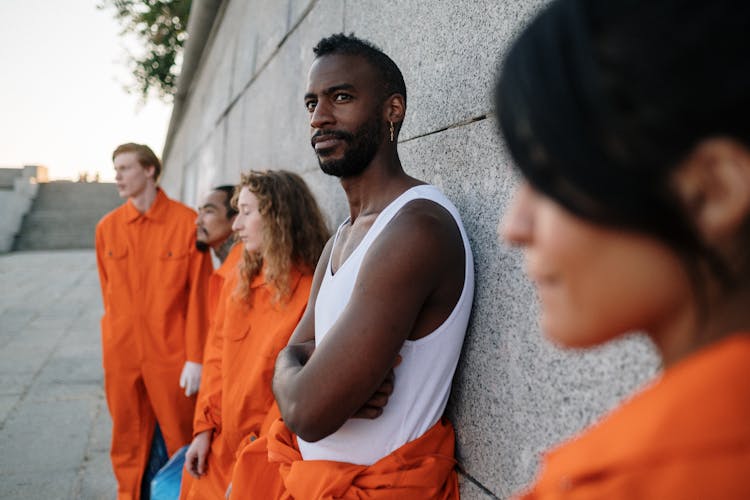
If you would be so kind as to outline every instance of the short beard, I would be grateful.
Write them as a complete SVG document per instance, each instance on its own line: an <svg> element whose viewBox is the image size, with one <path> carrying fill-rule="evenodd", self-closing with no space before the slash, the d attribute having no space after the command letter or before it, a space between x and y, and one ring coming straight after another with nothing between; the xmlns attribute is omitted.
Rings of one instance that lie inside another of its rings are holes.
<svg viewBox="0 0 750 500"><path fill-rule="evenodd" d="M204 241L196 240L195 245L196 248L198 252L205 253L210 249L210 245Z"/></svg>
<svg viewBox="0 0 750 500"><path fill-rule="evenodd" d="M325 161L318 155L319 166L324 173L341 178L355 177L363 172L373 159L380 145L382 132L382 122L377 118L364 124L352 134L342 131L325 131L316 135L329 134L345 141L347 145L344 155L341 159Z"/></svg>

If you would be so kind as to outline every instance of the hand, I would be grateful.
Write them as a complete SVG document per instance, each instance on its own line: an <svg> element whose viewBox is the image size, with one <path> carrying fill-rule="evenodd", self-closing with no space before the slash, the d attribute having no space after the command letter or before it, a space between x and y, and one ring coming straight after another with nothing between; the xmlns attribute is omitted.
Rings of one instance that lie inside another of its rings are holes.
<svg viewBox="0 0 750 500"><path fill-rule="evenodd" d="M213 431L208 430L200 433L195 436L186 453L185 458L185 470L194 477L198 478L206 473L206 462L210 446Z"/></svg>
<svg viewBox="0 0 750 500"><path fill-rule="evenodd" d="M400 364L402 360L401 356L399 355L380 386L370 398L352 417L353 418L375 419L383 413L383 409L386 405L393 391L395 375L394 368Z"/></svg>
<svg viewBox="0 0 750 500"><path fill-rule="evenodd" d="M202 366L201 364L189 361L186 361L180 376L179 385L180 387L185 389L185 396L189 397L197 393L200 385Z"/></svg>

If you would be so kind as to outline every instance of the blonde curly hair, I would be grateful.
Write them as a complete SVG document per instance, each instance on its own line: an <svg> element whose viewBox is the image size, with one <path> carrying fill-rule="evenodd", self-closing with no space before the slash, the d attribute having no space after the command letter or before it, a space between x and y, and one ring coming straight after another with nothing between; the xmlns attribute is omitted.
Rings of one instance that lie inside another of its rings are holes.
<svg viewBox="0 0 750 500"><path fill-rule="evenodd" d="M267 170L265 171L251 171L241 175L241 183L236 187L232 201L233 207L237 208L237 202L241 188L246 188L258 198L258 210L263 220L262 238L263 242L259 251L251 253L243 250L243 257L240 267L240 278L237 290L238 295L247 300L251 300L250 284L265 266L265 280L274 286L276 301L287 299L291 291L290 274L293 267L297 267L304 273L312 273L330 234L319 207L313 195L302 178L294 173L282 170Z"/></svg>

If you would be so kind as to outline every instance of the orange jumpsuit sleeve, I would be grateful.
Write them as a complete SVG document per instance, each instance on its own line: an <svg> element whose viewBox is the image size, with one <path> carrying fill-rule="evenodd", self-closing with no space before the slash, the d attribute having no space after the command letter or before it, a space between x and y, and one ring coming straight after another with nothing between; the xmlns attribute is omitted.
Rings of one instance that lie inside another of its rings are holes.
<svg viewBox="0 0 750 500"><path fill-rule="evenodd" d="M321 460L304 461L300 455L295 436L291 432L280 418L271 425L268 434L242 448L233 472L231 499L256 498L366 498L370 499L417 498L448 500L459 500L458 482L455 470L454 445L455 436L452 425L445 419L438 422L419 438L404 445L371 466Z"/></svg>
<svg viewBox="0 0 750 500"><path fill-rule="evenodd" d="M225 280L218 301L206 344L201 383L195 410L193 429L194 436L204 431L213 429L215 434L221 432L222 365L223 341L223 332L226 304L231 298L233 280Z"/></svg>
<svg viewBox="0 0 750 500"><path fill-rule="evenodd" d="M198 363L203 363L203 352L209 327L208 320L208 306L206 298L208 290L212 266L209 254L192 249L189 257L190 261L190 271L189 294L186 318L185 339L186 360Z"/></svg>
<svg viewBox="0 0 750 500"><path fill-rule="evenodd" d="M97 266L102 294L103 307L105 311L108 309L106 289L107 289L107 282L108 278L104 264L103 255L105 245L103 236L101 226L97 224L95 238L95 249Z"/></svg>

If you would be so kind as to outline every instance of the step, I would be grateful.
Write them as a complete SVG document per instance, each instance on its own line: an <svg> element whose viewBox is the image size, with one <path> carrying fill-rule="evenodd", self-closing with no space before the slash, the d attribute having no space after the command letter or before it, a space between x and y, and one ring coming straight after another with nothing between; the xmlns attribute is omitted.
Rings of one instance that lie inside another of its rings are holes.
<svg viewBox="0 0 750 500"><path fill-rule="evenodd" d="M123 200L119 197L114 183L78 183L57 181L39 185L39 190L30 210L24 218L21 229L14 242L14 250L72 249L93 248L95 227L99 220L106 214L122 204Z"/></svg>

